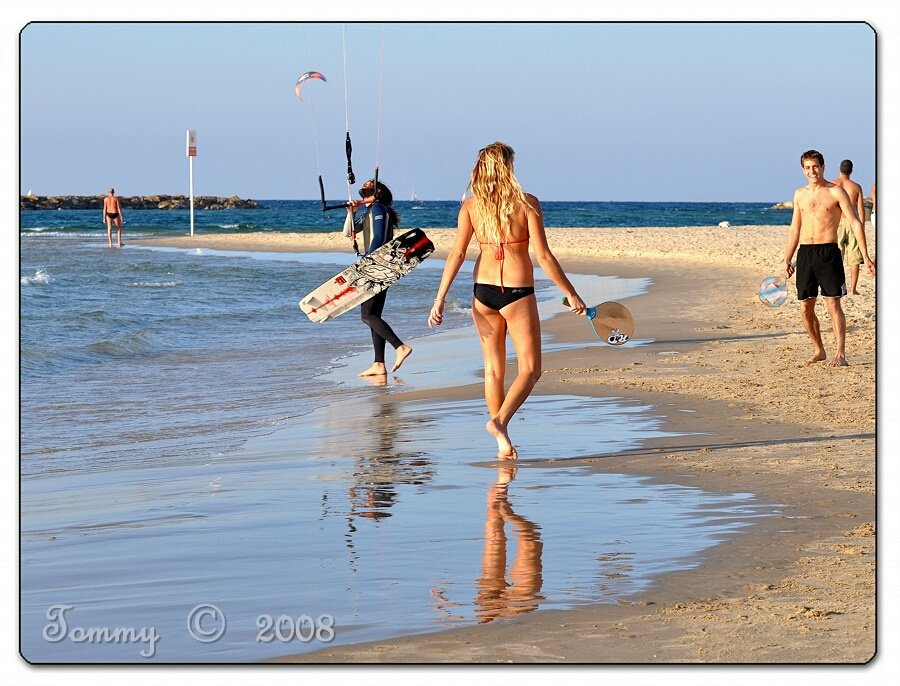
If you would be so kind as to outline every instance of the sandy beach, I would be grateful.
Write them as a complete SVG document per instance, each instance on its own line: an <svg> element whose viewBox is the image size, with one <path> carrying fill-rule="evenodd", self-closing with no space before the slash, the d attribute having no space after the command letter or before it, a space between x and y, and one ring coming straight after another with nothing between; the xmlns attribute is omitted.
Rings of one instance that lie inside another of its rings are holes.
<svg viewBox="0 0 900 686"><path fill-rule="evenodd" d="M598 356L592 348L544 355L544 373L535 393L595 396L625 395L653 405L688 404L696 412L668 414L668 431L711 432L657 443L639 451L570 460L595 470L636 474L724 493L748 492L797 514L756 526L751 535L737 536L713 548L699 568L666 574L657 585L625 602L565 610L547 610L484 625L367 644L330 648L284 661L352 663L867 663L876 653L875 554L876 316L875 281L861 273L858 296L845 297L848 368L830 368L824 363L805 365L813 350L801 321L793 279L785 306L769 309L756 297L759 280L780 270L787 226L548 230L549 243L567 272L652 278L650 292L628 300L639 337L653 342L618 349L616 356ZM166 238L139 243L167 247L279 252L347 250L346 240L338 234L259 233ZM545 323L545 330L564 342L584 339L585 320L562 314ZM439 258L445 255L455 237L452 229L428 229ZM823 300L817 305L827 351L834 353L833 335ZM870 255L875 256L875 233L866 225ZM453 394L472 393L472 389L452 389Z"/></svg>

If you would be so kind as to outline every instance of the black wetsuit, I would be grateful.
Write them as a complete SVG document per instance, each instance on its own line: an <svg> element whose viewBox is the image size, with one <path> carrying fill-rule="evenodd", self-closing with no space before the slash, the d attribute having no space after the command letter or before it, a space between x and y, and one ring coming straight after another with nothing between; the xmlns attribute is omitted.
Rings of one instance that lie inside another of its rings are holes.
<svg viewBox="0 0 900 686"><path fill-rule="evenodd" d="M394 349L404 344L381 316L384 309L388 288L361 304L361 319L371 330L376 363L385 363L385 343L390 343ZM373 252L386 243L393 239L394 227L390 220L390 214L386 206L380 203L373 203L361 217L355 222L359 228L357 233L362 233L362 225L371 219L371 239L368 252Z"/></svg>

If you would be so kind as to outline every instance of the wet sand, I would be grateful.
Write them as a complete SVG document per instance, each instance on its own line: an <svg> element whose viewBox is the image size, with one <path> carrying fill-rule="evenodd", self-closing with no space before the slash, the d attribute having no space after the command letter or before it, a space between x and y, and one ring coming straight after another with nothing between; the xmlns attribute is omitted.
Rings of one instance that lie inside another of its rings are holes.
<svg viewBox="0 0 900 686"><path fill-rule="evenodd" d="M690 407L694 412L670 412L666 430L714 434L653 444L640 451L554 461L559 466L584 465L596 470L643 475L723 493L748 492L795 513L714 547L696 569L665 574L654 587L622 602L568 610L548 610L490 624L366 644L331 648L281 661L359 663L827 663L866 663L876 652L875 559L875 282L862 273L858 296L846 297L848 367L833 369L822 363L803 365L813 350L801 322L792 280L786 305L772 309L761 304L755 292L762 277L779 272L787 227L700 227L683 229L550 229L549 241L567 272L653 278L649 293L627 300L636 323L635 337L653 341L640 347L571 349L545 355L537 394L625 395L658 406ZM347 249L339 234L261 234L232 236L198 236L141 242L145 244L230 250L313 251ZM561 314L543 327L562 342L594 337L584 319ZM448 391L409 392L409 398L477 395L477 387L464 387ZM452 229L427 230L442 257L453 243ZM817 305L827 350L834 350L829 318L822 301ZM875 235L868 224L869 253L875 255Z"/></svg>

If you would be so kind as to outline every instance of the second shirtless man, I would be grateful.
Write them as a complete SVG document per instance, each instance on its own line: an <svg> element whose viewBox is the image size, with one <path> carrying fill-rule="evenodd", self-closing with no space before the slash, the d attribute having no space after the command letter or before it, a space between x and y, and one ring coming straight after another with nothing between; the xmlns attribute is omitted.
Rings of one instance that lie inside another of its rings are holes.
<svg viewBox="0 0 900 686"><path fill-rule="evenodd" d="M113 248L112 239L112 227L114 222L117 228L118 245L120 248L124 245L122 242L122 211L119 198L115 196L114 188L110 188L108 196L104 197L103 210L103 221L107 224L109 247Z"/></svg>
<svg viewBox="0 0 900 686"><path fill-rule="evenodd" d="M874 279L875 264L868 255L864 228L845 190L824 178L825 159L818 151L810 150L801 155L801 167L810 184L796 190L793 199L793 212L785 254L785 267L788 278L794 273L793 256L797 251L796 282L804 326L814 345L814 355L805 363L810 364L827 359L815 306L820 290L827 303L836 344L836 352L828 366L846 366L845 347L846 322L840 299L847 293L842 257L838 244L838 227L842 216L851 224L866 266Z"/></svg>

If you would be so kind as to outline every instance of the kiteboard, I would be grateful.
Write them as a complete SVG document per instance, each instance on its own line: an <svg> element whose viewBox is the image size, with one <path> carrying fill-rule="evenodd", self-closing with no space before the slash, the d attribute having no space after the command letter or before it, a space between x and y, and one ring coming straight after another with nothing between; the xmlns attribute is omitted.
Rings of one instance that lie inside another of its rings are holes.
<svg viewBox="0 0 900 686"><path fill-rule="evenodd" d="M632 315L626 307L617 302L610 301L586 309L586 314L597 337L610 345L617 346L627 343L632 337L634 333L634 321ZM563 304L568 306L567 298L562 299Z"/></svg>
<svg viewBox="0 0 900 686"><path fill-rule="evenodd" d="M385 290L395 282L410 272L434 251L434 245L421 229L413 229L400 235L371 253L364 256L303 298L298 304L313 322L320 323L338 316Z"/></svg>
<svg viewBox="0 0 900 686"><path fill-rule="evenodd" d="M758 291L758 295L762 303L770 307L778 307L782 305L786 302L788 294L787 287L784 281L779 276L767 276L761 282Z"/></svg>

